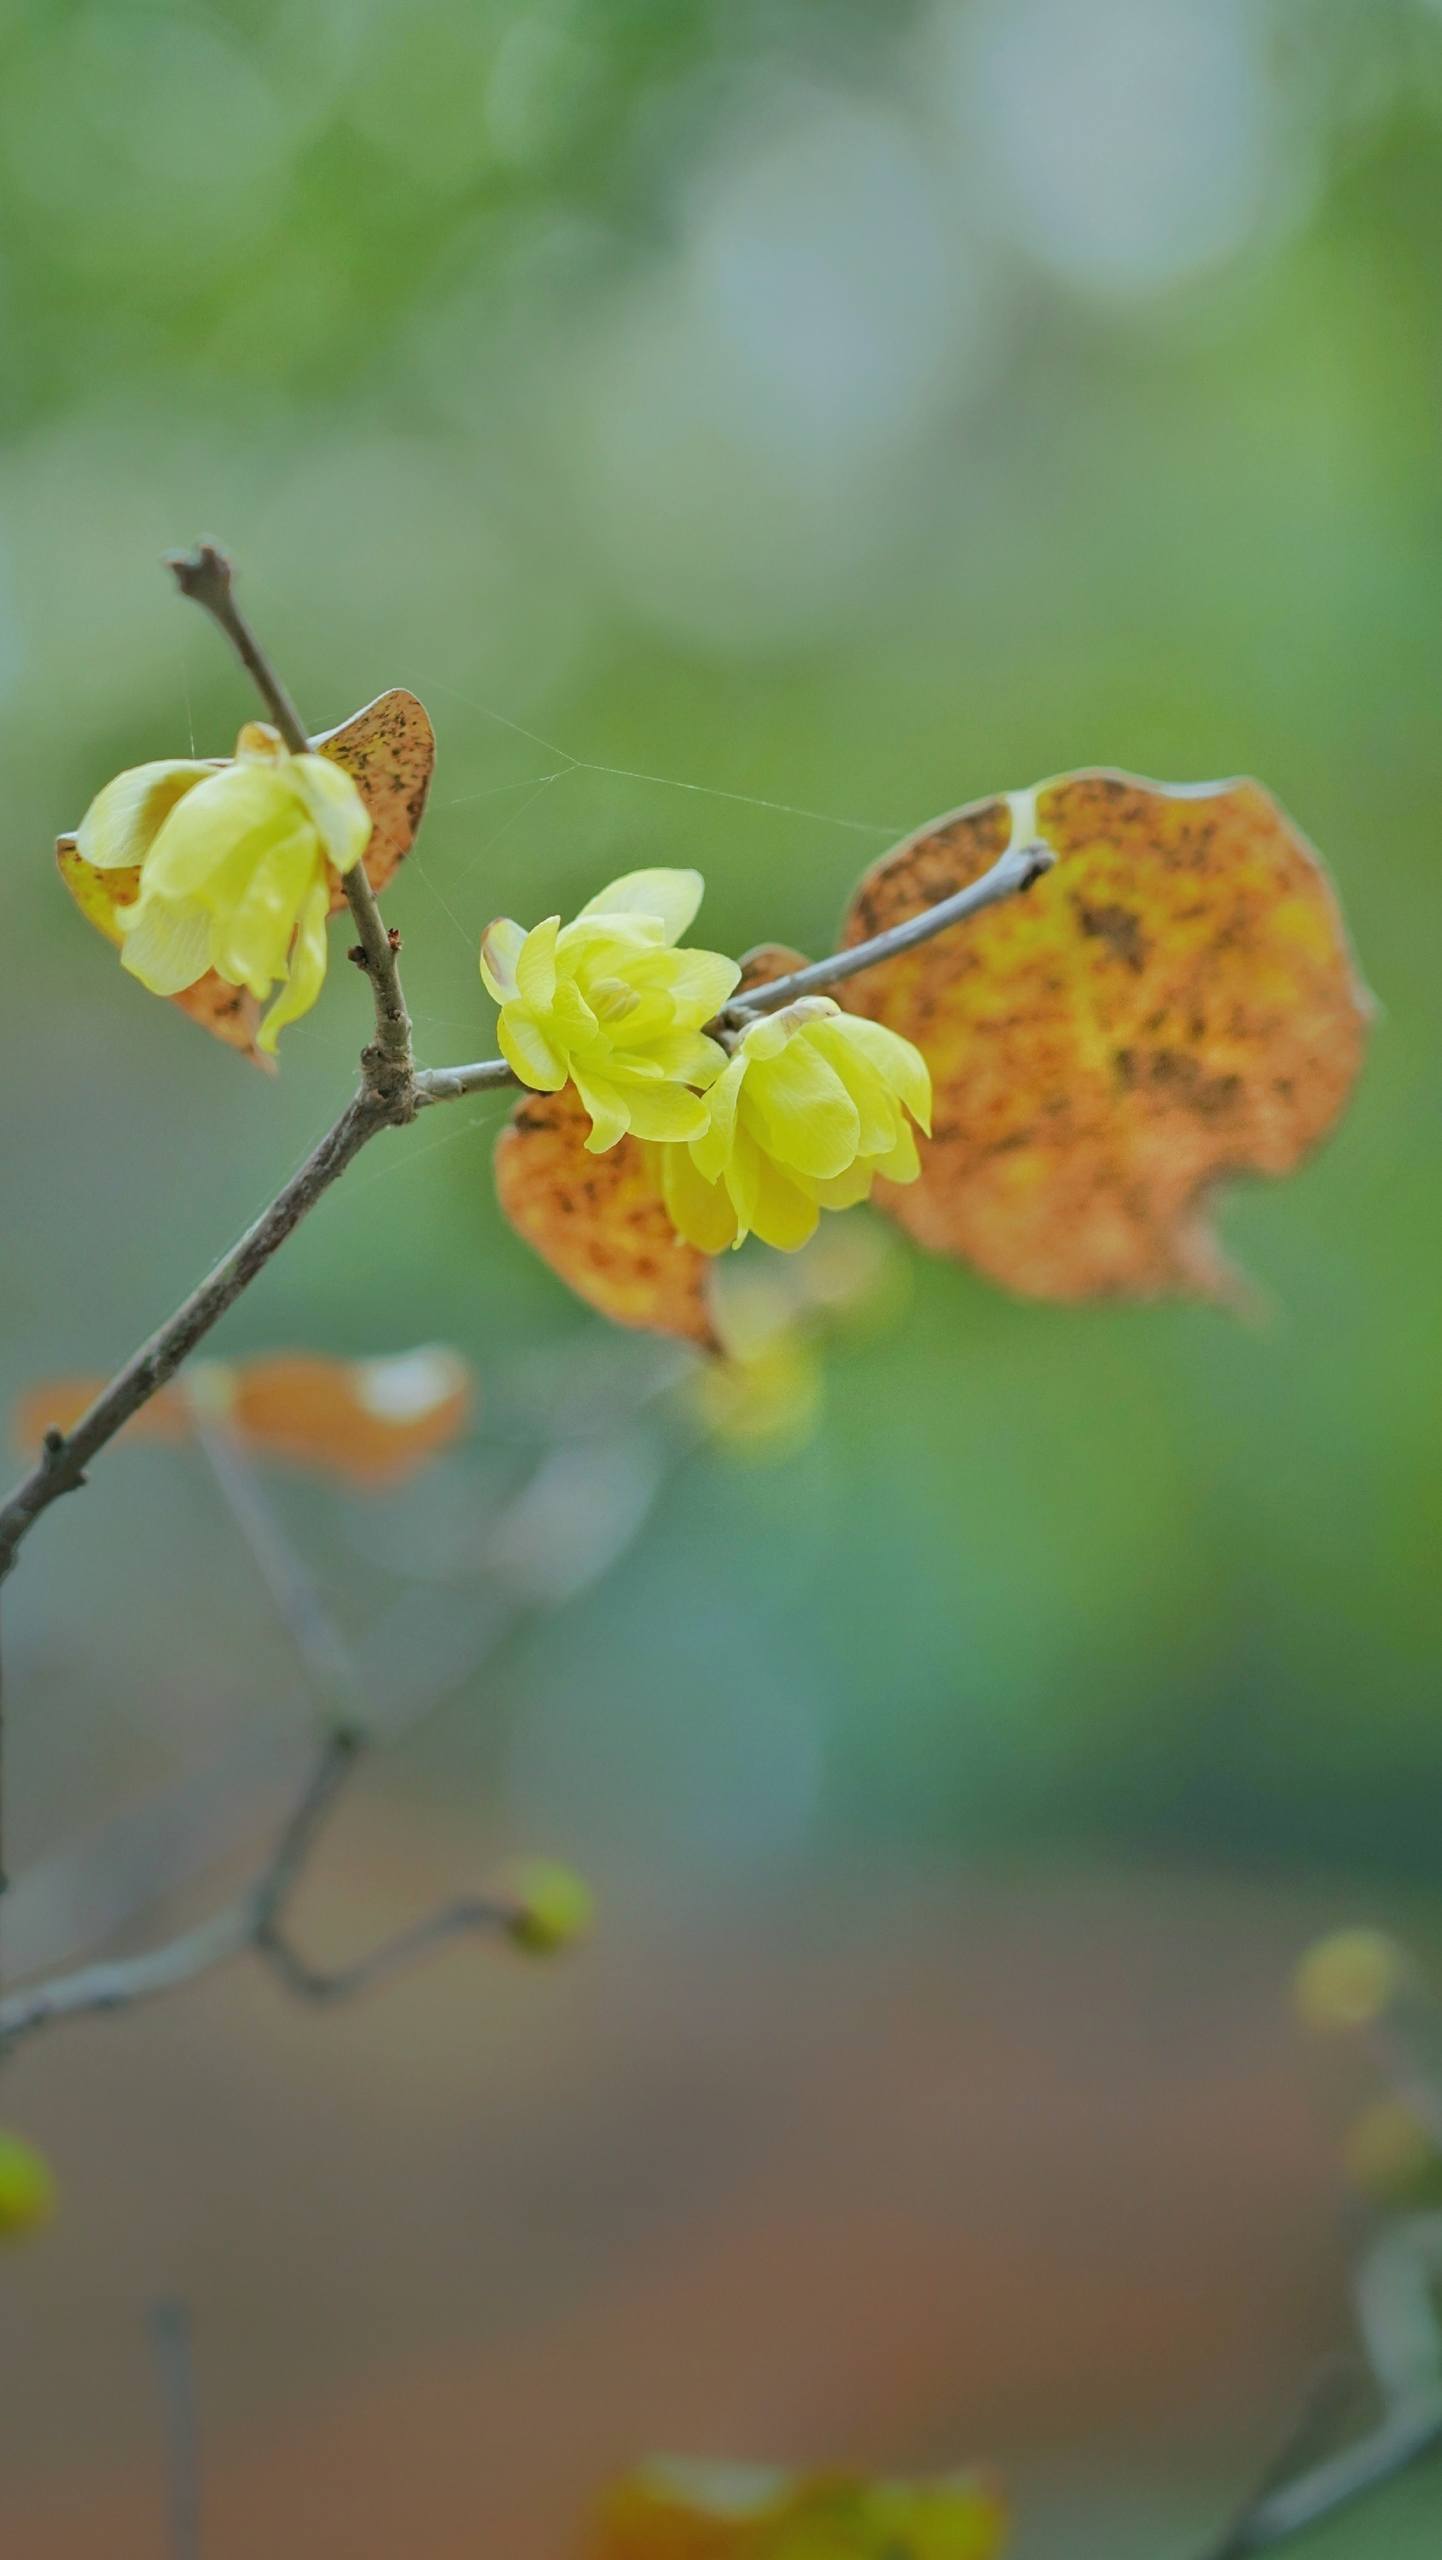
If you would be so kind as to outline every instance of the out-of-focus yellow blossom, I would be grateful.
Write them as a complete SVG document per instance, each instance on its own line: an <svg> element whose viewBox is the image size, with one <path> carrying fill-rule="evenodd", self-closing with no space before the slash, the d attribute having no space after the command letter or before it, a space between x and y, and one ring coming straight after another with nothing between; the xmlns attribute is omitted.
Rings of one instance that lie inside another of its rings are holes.
<svg viewBox="0 0 1442 2560"><path fill-rule="evenodd" d="M326 756L290 753L272 731L257 723L242 730L232 763L179 760L151 763L119 774L94 799L76 835L76 851L97 870L140 868L139 895L115 914L123 937L122 964L153 993L172 997L211 972L263 1002L280 989L258 1034L258 1046L273 1053L280 1029L314 1004L326 971L326 924L334 878L360 861L371 833L371 817L352 777Z"/></svg>
<svg viewBox="0 0 1442 2560"><path fill-rule="evenodd" d="M1364 1926L1337 1931L1310 1947L1297 1969L1293 1994L1298 2015L1306 2025L1324 2031L1359 2028L1373 2023L1395 2003L1408 1982L1409 1962L1405 1950L1384 1932Z"/></svg>
<svg viewBox="0 0 1442 2560"><path fill-rule="evenodd" d="M699 1364L687 1379L695 1409L704 1429L733 1453L752 1458L779 1458L790 1454L813 1437L824 1399L823 1368L816 1348L798 1328L778 1332L768 1343Z"/></svg>
<svg viewBox="0 0 1442 2560"><path fill-rule="evenodd" d="M750 1025L708 1096L708 1125L686 1148L667 1148L657 1160L662 1190L672 1222L687 1242L714 1254L754 1233L769 1245L792 1251L812 1236L823 1208L847 1208L867 1197L878 1174L901 1184L915 1179L920 1165L909 1119L929 1132L932 1084L924 1059L912 1044L880 1023L841 1010L832 998L810 995Z"/></svg>
<svg viewBox="0 0 1442 2560"><path fill-rule="evenodd" d="M42 2155L19 2137L0 2132L0 2242L24 2237L51 2220L56 2204L56 2185L50 2166Z"/></svg>
<svg viewBox="0 0 1442 2560"><path fill-rule="evenodd" d="M555 915L527 932L509 917L491 923L481 943L481 975L501 1009L497 1034L502 1052L522 1084L547 1092L573 1082L593 1124L586 1143L590 1152L605 1152L629 1131L643 1139L673 1142L697 1136L707 1123L701 1093L726 1067L725 1052L701 1029L729 999L740 977L739 964L716 952L675 947L699 909L704 883L695 870L650 869L625 875L605 887L565 927Z"/></svg>
<svg viewBox="0 0 1442 2560"><path fill-rule="evenodd" d="M508 1925L511 1940L532 1954L551 1954L563 1951L591 1933L595 1915L594 1898L584 1880L566 1867L544 1860L530 1860L513 1869L507 1881L512 1907Z"/></svg>
<svg viewBox="0 0 1442 2560"><path fill-rule="evenodd" d="M1344 2144L1344 2164L1354 2185L1377 2203L1408 2208L1435 2208L1442 2199L1442 2154L1432 2129L1401 2098L1384 2098L1367 2107L1352 2125Z"/></svg>
<svg viewBox="0 0 1442 2560"><path fill-rule="evenodd" d="M999 2560L1008 2538L1008 2514L1002 2493L984 2474L912 2483L829 2478L799 2479L690 2465L655 2464L614 2488L602 2503L587 2560Z"/></svg>

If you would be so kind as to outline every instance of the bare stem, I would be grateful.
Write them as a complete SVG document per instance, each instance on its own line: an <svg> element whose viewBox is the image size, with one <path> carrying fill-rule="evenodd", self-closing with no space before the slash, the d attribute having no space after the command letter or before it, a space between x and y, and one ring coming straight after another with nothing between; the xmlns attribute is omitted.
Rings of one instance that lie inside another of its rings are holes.
<svg viewBox="0 0 1442 2560"><path fill-rule="evenodd" d="M349 1727L327 1735L260 1871L245 1890L195 1928L138 1955L85 1965L0 1998L0 2059L33 2034L64 2020L125 2011L184 1987L242 1957L251 1956L267 1967L294 1995L318 2002L335 2002L358 1995L456 1936L484 1932L505 1936L517 1920L516 1907L499 1895L457 1898L393 1936L352 1964L329 1971L311 1965L291 1944L286 1919L325 1825L339 1801L365 1748L364 1737Z"/></svg>
<svg viewBox="0 0 1442 2560"><path fill-rule="evenodd" d="M757 986L725 1007L721 1020L740 1027L759 1014L772 1012L804 996L821 991L894 958L992 906L1025 891L1055 864L1056 856L1045 843L1035 842L1006 850L984 875L963 889L874 936L785 976Z"/></svg>
<svg viewBox="0 0 1442 2560"><path fill-rule="evenodd" d="M1333 2379L1311 2402L1250 2500L1198 2560L1240 2560L1288 2542L1442 2448L1442 2341L1432 2292L1442 2260L1442 2215L1420 2215L1385 2232L1360 2264L1357 2280L1362 2332L1381 2405L1379 2422L1348 2445L1314 2459L1320 2422L1337 2415L1338 2403Z"/></svg>
<svg viewBox="0 0 1442 2560"><path fill-rule="evenodd" d="M21 1542L50 1503L84 1483L86 1466L124 1425L161 1388L262 1269L308 1211L391 1116L383 1101L365 1092L354 1099L274 1200L155 1333L137 1350L68 1433L50 1432L36 1465L0 1509L0 1581L10 1570Z"/></svg>
<svg viewBox="0 0 1442 2560"><path fill-rule="evenodd" d="M320 1706L350 1722L364 1709L360 1671L310 1572L286 1534L259 1475L224 1417L210 1412L205 1395L193 1392L189 1400L193 1427L216 1484L301 1661Z"/></svg>
<svg viewBox="0 0 1442 2560"><path fill-rule="evenodd" d="M170 2560L201 2560L201 2481L199 2421L195 2380L193 2331L188 2305L173 2298L155 2302L148 2317L163 2402Z"/></svg>
<svg viewBox="0 0 1442 2560"><path fill-rule="evenodd" d="M363 1058L369 1084L394 1104L407 1103L413 1063L412 1027L399 976L396 951L380 913L363 861L352 864L342 883L357 932L375 1007L376 1047ZM310 741L293 700L235 599L233 564L215 545L204 542L188 553L169 554L167 562L182 592L204 608L229 640L251 676L284 741L294 754L309 752ZM409 1117L409 1108L396 1108L393 1117Z"/></svg>

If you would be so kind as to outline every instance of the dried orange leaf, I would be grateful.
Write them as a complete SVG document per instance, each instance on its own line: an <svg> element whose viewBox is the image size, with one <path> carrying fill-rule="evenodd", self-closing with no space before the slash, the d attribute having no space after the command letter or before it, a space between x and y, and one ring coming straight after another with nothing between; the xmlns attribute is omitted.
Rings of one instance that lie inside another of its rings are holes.
<svg viewBox="0 0 1442 2560"><path fill-rule="evenodd" d="M1273 799L1254 781L1168 788L1119 772L1080 772L1016 796L1018 840L1040 835L1059 860L1028 892L844 984L842 1000L912 1038L928 1058L936 1088L935 1133L916 1184L876 1195L920 1244L964 1257L1007 1288L1046 1300L1232 1293L1233 1285L1204 1218L1206 1195L1217 1178L1236 1172L1289 1173L1339 1117L1359 1067L1369 1014L1333 891L1313 850ZM924 829L880 860L862 880L842 928L848 946L909 917L973 881L1013 839L1013 802L1005 797L974 804Z"/></svg>
<svg viewBox="0 0 1442 2560"><path fill-rule="evenodd" d="M394 689L383 694L336 729L313 740L314 746L352 775L371 813L373 832L363 861L373 889L382 892L411 847L423 814L435 763L436 744L432 724L421 702L406 689ZM338 912L346 901L339 891L331 911Z"/></svg>
<svg viewBox="0 0 1442 2560"><path fill-rule="evenodd" d="M22 1395L12 1412L12 1437L19 1451L31 1457L49 1429L69 1433L108 1383L104 1377L81 1375L63 1376L42 1382ZM178 1388L164 1386L122 1426L128 1436L179 1445L191 1428L187 1402Z"/></svg>
<svg viewBox="0 0 1442 2560"><path fill-rule="evenodd" d="M871 2482L836 2476L794 2480L768 2473L712 2469L698 2465L657 2465L620 2484L602 2502L587 2560L997 2560L1007 2539L1008 2517L1000 2492L986 2477L970 2474L924 2482Z"/></svg>
<svg viewBox="0 0 1442 2560"><path fill-rule="evenodd" d="M470 1419L474 1401L473 1373L456 1352L442 1346L427 1346L385 1358L349 1362L310 1354L286 1354L213 1368L203 1382L206 1399L241 1443L258 1456L285 1459L369 1488L392 1485L412 1475L460 1436Z"/></svg>
<svg viewBox="0 0 1442 2560"><path fill-rule="evenodd" d="M600 1313L625 1326L672 1335L712 1348L715 1340L707 1292L707 1260L675 1234L640 1143L628 1136L601 1155L586 1152L589 1118L570 1087L558 1093L527 1095L498 1139L494 1169L501 1206L512 1224L569 1287Z"/></svg>
<svg viewBox="0 0 1442 2560"><path fill-rule="evenodd" d="M447 1347L427 1346L388 1357L353 1362L310 1354L284 1354L231 1363L199 1362L142 1406L124 1427L128 1434L178 1444L193 1433L198 1415L220 1424L255 1457L286 1459L367 1487L389 1485L408 1477L458 1438L470 1419L474 1401L474 1379L466 1361ZM31 1451L49 1428L69 1430L103 1388L102 1378L73 1377L50 1381L28 1392L17 1408L13 1427L21 1446Z"/></svg>

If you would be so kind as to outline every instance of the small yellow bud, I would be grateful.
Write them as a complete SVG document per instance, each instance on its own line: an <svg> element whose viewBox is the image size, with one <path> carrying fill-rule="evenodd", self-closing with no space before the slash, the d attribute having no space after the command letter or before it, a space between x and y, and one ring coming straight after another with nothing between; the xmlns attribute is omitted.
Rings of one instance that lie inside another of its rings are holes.
<svg viewBox="0 0 1442 2560"><path fill-rule="evenodd" d="M572 1871L553 1862L534 1860L513 1869L510 1881L510 1895L513 1905L508 1925L513 1942L528 1952L545 1955L563 1951L589 1934L594 1920L594 1899L586 1883Z"/></svg>
<svg viewBox="0 0 1442 2560"><path fill-rule="evenodd" d="M17 2136L0 2133L0 2243L25 2237L48 2222L55 2211L57 2190L53 2173L43 2155Z"/></svg>
<svg viewBox="0 0 1442 2560"><path fill-rule="evenodd" d="M1404 2099L1387 2098L1368 2106L1353 2124L1345 2140L1343 2156L1349 2178L1360 2191L1378 2203L1410 2207L1435 2206L1442 2198L1442 2154L1433 2133Z"/></svg>
<svg viewBox="0 0 1442 2560"><path fill-rule="evenodd" d="M815 1434L824 1401L823 1371L815 1351L798 1330L789 1329L753 1350L709 1361L695 1371L688 1382L693 1404L704 1429L732 1453L759 1458L788 1456Z"/></svg>
<svg viewBox="0 0 1442 2560"><path fill-rule="evenodd" d="M1379 1930L1361 1927L1338 1931L1317 1942L1304 1956L1294 1980L1294 2000L1297 2014L1306 2025L1324 2031L1353 2029L1373 2023L1393 2004L1403 1987L1409 1970L1408 1956L1395 1940Z"/></svg>

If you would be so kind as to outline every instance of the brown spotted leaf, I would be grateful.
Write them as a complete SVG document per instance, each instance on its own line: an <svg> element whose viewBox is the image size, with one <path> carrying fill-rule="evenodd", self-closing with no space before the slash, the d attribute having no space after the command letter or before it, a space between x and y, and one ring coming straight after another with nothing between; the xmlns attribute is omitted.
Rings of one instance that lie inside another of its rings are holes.
<svg viewBox="0 0 1442 2560"><path fill-rule="evenodd" d="M1059 859L1030 890L839 987L841 1000L912 1038L927 1058L935 1083L935 1133L914 1186L878 1186L878 1198L920 1244L963 1257L1008 1289L1049 1300L1229 1293L1232 1285L1204 1217L1210 1186L1231 1173L1288 1174L1338 1119L1359 1067L1369 1015L1331 885L1306 840L1263 788L1251 781L1167 788L1119 772L1079 772L1016 796L1019 840L1040 835ZM1004 796L970 806L920 831L878 862L862 880L842 927L848 946L909 917L975 880L1012 841L1012 800Z"/></svg>
<svg viewBox="0 0 1442 2560"><path fill-rule="evenodd" d="M743 955L741 966L742 973L732 1001L737 1001L756 988L789 976L808 965L804 955L787 946L768 942L754 947Z"/></svg>
<svg viewBox="0 0 1442 2560"><path fill-rule="evenodd" d="M673 1335L711 1349L715 1340L708 1298L706 1257L677 1236L664 1207L643 1146L629 1135L601 1155L585 1151L590 1119L571 1088L555 1094L527 1093L497 1142L495 1169L499 1200L509 1221L572 1290L600 1313L627 1327Z"/></svg>
<svg viewBox="0 0 1442 2560"><path fill-rule="evenodd" d="M177 1444L191 1436L200 1417L221 1428L253 1457L287 1461L365 1488L387 1487L408 1478L458 1439L470 1420L475 1398L473 1374L459 1354L440 1345L367 1360L346 1360L305 1353L279 1354L232 1362L198 1362L144 1405L123 1427L128 1435ZM32 1451L48 1428L70 1430L105 1384L97 1377L71 1377L48 1382L28 1392L15 1411L15 1433L23 1450Z"/></svg>
<svg viewBox="0 0 1442 2560"><path fill-rule="evenodd" d="M435 763L436 743L431 721L420 701L406 689L389 690L331 732L315 738L314 747L348 772L356 783L372 817L372 835L363 861L375 892L383 891L412 845L422 819ZM344 906L344 895L338 891L332 913Z"/></svg>
<svg viewBox="0 0 1442 2560"><path fill-rule="evenodd" d="M1008 2538L1007 2510L994 2484L979 2474L922 2482L874 2482L840 2476L805 2478L696 2465L654 2465L616 2486L601 2503L586 2560L998 2560Z"/></svg>

